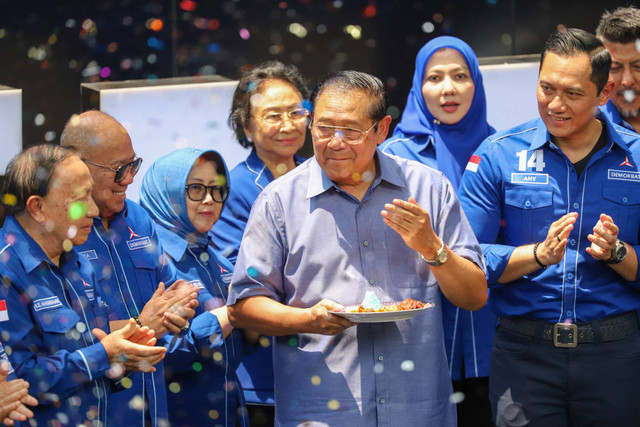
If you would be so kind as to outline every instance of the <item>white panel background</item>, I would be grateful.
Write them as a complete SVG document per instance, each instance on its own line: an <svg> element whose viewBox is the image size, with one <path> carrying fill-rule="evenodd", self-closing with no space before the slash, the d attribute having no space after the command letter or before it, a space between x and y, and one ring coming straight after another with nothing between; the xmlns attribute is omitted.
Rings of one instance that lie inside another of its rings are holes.
<svg viewBox="0 0 640 427"><path fill-rule="evenodd" d="M10 160L22 150L22 89L4 89L0 91L0 149L3 153L0 157L0 175L3 175Z"/></svg>
<svg viewBox="0 0 640 427"><path fill-rule="evenodd" d="M136 154L143 158L142 168L126 192L129 198L137 201L142 178L149 167L156 159L178 148L191 147L206 149L215 149L221 153L230 169L245 159L249 151L240 146L227 123L232 96L238 81L225 82L197 83L180 85L150 86L100 90L100 109L120 121L130 134Z"/></svg>
<svg viewBox="0 0 640 427"><path fill-rule="evenodd" d="M534 62L522 63L491 65L480 66L487 100L487 121L498 131L509 128L533 119L539 116L537 107L536 92L539 62Z"/></svg>

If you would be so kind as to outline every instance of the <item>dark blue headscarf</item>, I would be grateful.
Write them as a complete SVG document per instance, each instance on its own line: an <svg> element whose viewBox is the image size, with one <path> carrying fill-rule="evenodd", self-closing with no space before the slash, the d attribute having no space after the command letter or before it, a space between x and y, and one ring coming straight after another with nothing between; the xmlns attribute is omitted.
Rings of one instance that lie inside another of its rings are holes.
<svg viewBox="0 0 640 427"><path fill-rule="evenodd" d="M203 247L207 245L210 239L208 233L199 233L193 226L189 218L186 205L186 195L185 188L188 176L196 161L203 156L216 162L218 175L225 177L226 185L229 186L229 176L227 167L221 155L216 150L204 150L193 148L183 148L170 153L156 160L147 171L144 177L140 192L140 204L144 207L155 222L166 229L176 234L188 242Z"/></svg>
<svg viewBox="0 0 640 427"><path fill-rule="evenodd" d="M412 87L400 122L395 129L393 137L400 133L406 136L432 136L434 141L438 167L453 183L458 182L471 156L475 150L484 139L496 131L486 122L486 99L478 61L471 47L457 37L443 36L434 39L424 45L417 55ZM430 112L427 107L422 94L423 81L427 62L436 51L446 47L459 51L466 60L475 89L471 106L468 112L458 123L450 125L440 123Z"/></svg>

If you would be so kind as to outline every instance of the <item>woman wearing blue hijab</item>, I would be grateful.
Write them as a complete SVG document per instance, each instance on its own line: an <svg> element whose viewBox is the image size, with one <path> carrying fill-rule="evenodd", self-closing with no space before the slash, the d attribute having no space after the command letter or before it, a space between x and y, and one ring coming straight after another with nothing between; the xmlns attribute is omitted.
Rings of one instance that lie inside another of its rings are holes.
<svg viewBox="0 0 640 427"><path fill-rule="evenodd" d="M181 352L168 352L164 362L170 425L181 426L213 425L236 426L248 425L242 390L238 382L235 371L242 357L242 332L231 327L227 318L226 303L233 266L212 247L208 232L219 216L229 191L227 167L217 151L186 148L171 153L157 160L145 174L141 190L140 202L156 223L158 236L165 252L175 264L181 278L200 288L198 296L199 306L191 326L192 332L202 320L210 324L212 315L217 318L220 327L196 348ZM171 347L171 336L166 344Z"/></svg>
<svg viewBox="0 0 640 427"><path fill-rule="evenodd" d="M402 118L391 137L381 145L382 152L418 161L439 170L458 188L463 172L473 153L483 140L496 131L486 122L486 99L478 61L471 47L461 40L454 37L444 36L433 39L422 47L417 56L412 86ZM487 306L474 313L458 308L443 299L443 317L445 340L451 375L456 390L464 389L462 373L468 378L484 378L478 380L486 395L481 404L491 424L487 388L495 318ZM463 425L466 416L459 406L459 425ZM473 414L472 425L480 425L477 414ZM467 392L467 400L472 397Z"/></svg>

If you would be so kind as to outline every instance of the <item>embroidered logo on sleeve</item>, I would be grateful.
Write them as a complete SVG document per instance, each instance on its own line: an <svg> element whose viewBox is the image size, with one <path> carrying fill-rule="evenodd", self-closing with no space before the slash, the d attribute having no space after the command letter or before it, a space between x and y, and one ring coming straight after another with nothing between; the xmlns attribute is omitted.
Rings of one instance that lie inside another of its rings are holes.
<svg viewBox="0 0 640 427"><path fill-rule="evenodd" d="M82 251L84 252L79 252L81 256L82 254L86 259L90 260L94 260L98 259L96 251L92 249L93 250Z"/></svg>
<svg viewBox="0 0 640 427"><path fill-rule="evenodd" d="M63 306L61 302L57 296L52 296L50 297L44 298L33 301L33 310L38 311L45 309L50 309Z"/></svg>
<svg viewBox="0 0 640 427"><path fill-rule="evenodd" d="M477 172L481 158L481 157L476 155L472 155L465 169L473 172Z"/></svg>
<svg viewBox="0 0 640 427"><path fill-rule="evenodd" d="M9 316L7 307L6 302L6 300L0 300L0 322L4 322L9 320Z"/></svg>

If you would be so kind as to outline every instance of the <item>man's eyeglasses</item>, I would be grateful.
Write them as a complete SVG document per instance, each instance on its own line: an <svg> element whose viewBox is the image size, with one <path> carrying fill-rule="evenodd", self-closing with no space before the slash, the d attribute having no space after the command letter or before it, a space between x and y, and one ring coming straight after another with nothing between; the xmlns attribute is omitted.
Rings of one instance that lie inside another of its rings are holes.
<svg viewBox="0 0 640 427"><path fill-rule="evenodd" d="M125 164L116 169L106 166L102 165L83 159L84 162L92 165L98 167L109 170L115 173L114 182L119 183L123 180L128 170L132 176L135 176L139 170L142 162L142 158L137 157L132 161Z"/></svg>
<svg viewBox="0 0 640 427"><path fill-rule="evenodd" d="M307 109L301 108L282 113L276 112L270 112L266 113L260 117L263 122L269 125L277 125L282 124L285 120L289 120L293 123L300 123L308 119L310 114Z"/></svg>
<svg viewBox="0 0 640 427"><path fill-rule="evenodd" d="M312 135L316 140L323 141L331 140L334 136L337 133L344 142L348 144L355 145L362 143L365 137L379 122L375 122L367 131L345 127L324 125L316 125L310 124L309 128L311 129Z"/></svg>
<svg viewBox="0 0 640 427"><path fill-rule="evenodd" d="M199 201L203 200L206 196L208 191L214 201L220 203L224 202L227 198L229 193L229 187L223 186L206 186L203 184L197 183L193 183L185 186L186 193L189 199L193 201Z"/></svg>

